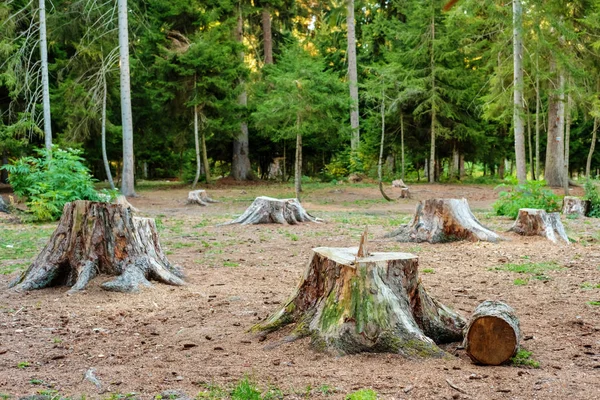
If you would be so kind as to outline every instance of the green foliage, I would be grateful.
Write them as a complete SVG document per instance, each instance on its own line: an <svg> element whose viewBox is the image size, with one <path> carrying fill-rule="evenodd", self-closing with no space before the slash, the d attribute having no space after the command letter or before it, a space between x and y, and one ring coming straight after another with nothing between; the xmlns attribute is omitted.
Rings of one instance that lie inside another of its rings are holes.
<svg viewBox="0 0 600 400"><path fill-rule="evenodd" d="M519 349L513 358L510 359L512 366L519 366L535 368L539 368L541 363L531 358L532 352L527 351L523 349Z"/></svg>
<svg viewBox="0 0 600 400"><path fill-rule="evenodd" d="M512 186L509 191L504 191L500 192L498 200L493 205L496 214L516 218L518 214L519 209L524 208L529 208L542 209L548 212L553 212L558 210L560 205L560 197L553 193L551 190L544 188L546 182L540 181L530 181L525 184ZM501 185L498 187L506 187L506 185Z"/></svg>
<svg viewBox="0 0 600 400"><path fill-rule="evenodd" d="M232 400L261 400L262 398L261 393L257 386L246 377L239 382L233 390L231 394Z"/></svg>
<svg viewBox="0 0 600 400"><path fill-rule="evenodd" d="M46 149L37 149L38 157L22 157L10 165L3 166L10 174L9 179L14 191L18 196L27 198L28 211L33 214L34 221L49 221L58 219L62 213L63 206L68 202L78 200L107 201L116 194L105 192L105 196L101 196L94 188L94 180L84 162L80 150L53 148L50 154Z"/></svg>
<svg viewBox="0 0 600 400"><path fill-rule="evenodd" d="M376 400L377 398L377 393L371 389L361 389L359 390L347 395L344 400Z"/></svg>
<svg viewBox="0 0 600 400"><path fill-rule="evenodd" d="M600 218L600 194L596 186L592 180L588 179L584 184L585 195L584 196L584 200L589 200L590 204L587 216L596 218Z"/></svg>

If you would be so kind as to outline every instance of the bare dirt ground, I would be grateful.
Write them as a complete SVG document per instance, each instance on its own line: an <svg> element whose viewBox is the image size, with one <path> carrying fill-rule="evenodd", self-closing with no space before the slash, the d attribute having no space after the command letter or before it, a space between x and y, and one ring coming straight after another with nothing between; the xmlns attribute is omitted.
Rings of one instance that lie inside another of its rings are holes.
<svg viewBox="0 0 600 400"><path fill-rule="evenodd" d="M185 205L188 189L142 191L131 203L144 215L156 218L162 243L171 261L184 266L188 284L182 288L159 284L138 294L109 293L100 289L101 277L97 278L84 293L68 296L64 287L13 294L5 288L14 275L0 275L0 393L17 396L49 392L72 398L131 398L150 399L167 389L179 389L191 397L208 392L212 384L227 389L247 375L262 390L277 386L286 398L322 398L341 399L357 389L372 388L384 399L600 399L600 305L600 269L600 220L562 218L568 233L578 243L555 245L542 238L525 238L509 233L501 233L506 240L498 244L465 242L433 245L395 242L381 237L409 220L417 200L432 197L466 197L481 222L499 232L505 232L513 221L491 215L491 205L498 195L491 186L414 185L412 199L385 203L375 185L318 185L306 189L303 203L308 212L325 219L326 223L296 226L268 225L215 227L243 212L256 196L292 197L291 188L278 185L208 186L209 196L222 202L204 207ZM419 255L422 281L432 296L468 317L480 302L489 298L509 303L520 317L524 348L541 364L539 369L510 366L488 367L473 365L457 342L444 347L452 355L446 359L406 359L394 354L364 354L336 357L312 350L309 338L271 348L289 329L261 338L248 333L249 327L265 318L290 296L305 268L311 248L321 246L356 246L365 225L369 225L372 251L403 251ZM543 263L551 267L539 277L507 271L507 264ZM6 242L12 233L32 227L0 219ZM102 387L83 378L92 367ZM31 243L41 249L43 243ZM8 244L0 242L0 250Z"/></svg>

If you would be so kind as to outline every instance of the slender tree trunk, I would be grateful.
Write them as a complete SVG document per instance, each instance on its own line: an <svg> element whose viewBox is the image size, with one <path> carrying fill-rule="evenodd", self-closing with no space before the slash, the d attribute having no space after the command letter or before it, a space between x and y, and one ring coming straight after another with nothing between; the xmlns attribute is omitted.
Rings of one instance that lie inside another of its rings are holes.
<svg viewBox="0 0 600 400"><path fill-rule="evenodd" d="M429 173L429 183L435 183L435 173L436 159L435 155L436 133L435 131L436 117L435 90L436 92L435 69L434 48L435 34L435 10L432 3L431 34L431 52L430 57L431 79L432 102L431 111L431 135L430 150Z"/></svg>
<svg viewBox="0 0 600 400"><path fill-rule="evenodd" d="M356 48L355 29L354 6L354 0L347 0L347 38L348 46L347 53L349 85L350 97L352 102L350 115L351 119L351 127L352 131L351 142L351 151L357 151L360 143L359 121L358 90L357 61Z"/></svg>
<svg viewBox="0 0 600 400"><path fill-rule="evenodd" d="M535 177L540 180L540 117L540 111L541 105L540 90L539 69L537 59L537 55L536 58L536 109L535 132Z"/></svg>
<svg viewBox="0 0 600 400"><path fill-rule="evenodd" d="M198 118L198 106L194 106L194 135L195 143L196 165L196 174L194 180L192 184L192 189L196 189L195 188L199 180L201 167L200 150L199 135Z"/></svg>
<svg viewBox="0 0 600 400"><path fill-rule="evenodd" d="M523 84L522 56L523 50L521 33L522 19L521 0L513 0L513 59L514 63L513 98L514 103L513 114L513 121L517 174L518 183L525 183L527 180L524 132L523 107L523 100L522 96Z"/></svg>
<svg viewBox="0 0 600 400"><path fill-rule="evenodd" d="M122 194L127 197L135 196L134 181L134 161L133 138L130 81L129 54L128 23L128 13L127 0L118 0L118 20L119 42L120 64L120 88L122 125L123 137L123 165L121 187Z"/></svg>
<svg viewBox="0 0 600 400"><path fill-rule="evenodd" d="M453 145L452 158L451 179L457 179L457 181L460 177L459 166L459 158L460 160L458 147L456 142L454 142Z"/></svg>
<svg viewBox="0 0 600 400"><path fill-rule="evenodd" d="M296 146L295 169L295 195L299 202L301 199L300 194L302 190L301 188L302 168L302 134L300 130L301 124L301 118L298 114L297 119L297 129Z"/></svg>
<svg viewBox="0 0 600 400"><path fill-rule="evenodd" d="M5 183L7 183L8 177L8 171L3 169L1 170L0 171L0 182ZM9 164L8 159L7 151L5 150L3 150L2 155L2 166Z"/></svg>
<svg viewBox="0 0 600 400"><path fill-rule="evenodd" d="M249 138L247 121L243 120L241 121L239 135L233 140L233 151L231 175L235 180L240 180L242 181L252 179L254 178L251 168L249 157ZM239 7L238 19L235 34L237 42L243 43L243 21L241 7ZM239 85L244 87L238 98L238 104L245 108L247 105L247 93L245 89L245 82L241 79ZM240 52L240 58L244 61L244 52Z"/></svg>
<svg viewBox="0 0 600 400"><path fill-rule="evenodd" d="M204 129L201 132L201 139L202 153L203 163L205 175L205 179L206 183L209 183L211 178L210 171L210 166L208 160L205 132Z"/></svg>
<svg viewBox="0 0 600 400"><path fill-rule="evenodd" d="M548 118L547 145L545 169L545 179L548 185L554 187L563 187L564 173L563 174L564 160L564 145L563 141L564 137L564 76L562 72L559 72L559 84L558 90L550 94L548 108ZM556 71L556 65L553 61L552 69Z"/></svg>
<svg viewBox="0 0 600 400"><path fill-rule="evenodd" d="M405 178L405 161L404 140L404 129L403 114L401 111L400 116L400 123L401 143L401 179L404 180Z"/></svg>
<svg viewBox="0 0 600 400"><path fill-rule="evenodd" d="M591 144L586 163L586 178L589 179L591 178L591 164L595 148L595 144L597 139L598 121L597 117L594 118L594 123L593 127Z"/></svg>
<svg viewBox="0 0 600 400"><path fill-rule="evenodd" d="M567 102L565 108L565 129L564 152L564 180L563 184L565 193L565 195L569 196L569 167L570 145L570 134L571 116L571 112L572 100L570 92L567 95ZM569 80L569 91L570 89L570 78Z"/></svg>
<svg viewBox="0 0 600 400"><path fill-rule="evenodd" d="M381 187L382 177L383 151L384 151L385 129L385 109L384 94L382 89L382 96L380 108L381 120L381 134L380 149L378 165L378 179Z"/></svg>
<svg viewBox="0 0 600 400"><path fill-rule="evenodd" d="M287 167L286 162L287 164L286 149L286 142L284 138L283 143L283 174L282 181L285 182L287 178Z"/></svg>
<svg viewBox="0 0 600 400"><path fill-rule="evenodd" d="M536 180L536 175L534 163L533 158L532 137L531 126L531 114L528 110L527 115L528 121L527 119L528 139L529 161L532 177L533 180Z"/></svg>
<svg viewBox="0 0 600 400"><path fill-rule="evenodd" d="M44 123L45 145L46 149L50 151L52 147L51 113L50 107L49 84L48 61L47 43L46 32L47 32L46 25L45 0L39 0L39 24L40 46L41 67L42 81L42 89L43 111Z"/></svg>
<svg viewBox="0 0 600 400"><path fill-rule="evenodd" d="M114 190L115 186L113 181L109 163L108 161L106 147L106 112L107 90L106 78L104 75L103 80L103 96L101 122L101 141L102 153L103 161L107 178L108 181L112 190Z"/></svg>
<svg viewBox="0 0 600 400"><path fill-rule="evenodd" d="M271 23L271 15L269 6L267 4L262 10L262 17L263 37L264 59L264 64L273 64L272 36Z"/></svg>

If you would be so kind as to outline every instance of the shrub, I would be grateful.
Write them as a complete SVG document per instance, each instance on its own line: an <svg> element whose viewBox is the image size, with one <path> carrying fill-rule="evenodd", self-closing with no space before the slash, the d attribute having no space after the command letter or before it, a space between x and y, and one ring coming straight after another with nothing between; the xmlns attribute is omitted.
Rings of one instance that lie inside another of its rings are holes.
<svg viewBox="0 0 600 400"><path fill-rule="evenodd" d="M540 181L530 181L525 184L512 186L510 191L504 191L500 192L498 200L492 205L497 215L502 215L514 218L518 216L519 209L524 208L529 208L542 209L548 212L553 212L559 210L559 206L560 197L553 193L551 190L544 188L546 182ZM505 186L507 185L500 185L499 187Z"/></svg>
<svg viewBox="0 0 600 400"><path fill-rule="evenodd" d="M590 204L587 216L596 218L600 217L600 194L599 194L596 186L592 180L589 179L585 182L584 187L585 193L584 200L589 200Z"/></svg>
<svg viewBox="0 0 600 400"><path fill-rule="evenodd" d="M95 190L93 185L94 181L87 167L83 164L84 160L80 155L81 150L69 149L64 150L54 147L49 158L47 149L37 149L38 157L23 157L17 160L11 165L6 165L2 167L9 172L9 181L14 191L18 196L27 198L26 204L35 221L49 221L58 219L62 215L63 206L68 202L76 200L106 201L114 197L115 193L105 191L103 197Z"/></svg>

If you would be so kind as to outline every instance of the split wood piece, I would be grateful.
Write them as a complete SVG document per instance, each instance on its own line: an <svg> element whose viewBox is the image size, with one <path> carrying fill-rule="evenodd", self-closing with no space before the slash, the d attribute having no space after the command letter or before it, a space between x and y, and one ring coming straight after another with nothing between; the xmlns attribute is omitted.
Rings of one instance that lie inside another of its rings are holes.
<svg viewBox="0 0 600 400"><path fill-rule="evenodd" d="M462 331L465 324L463 318L428 295L418 276L418 256L405 253L374 253L358 258L358 248L334 248L320 247L314 249L303 278L290 299L264 322L253 327L253 332L271 332L289 324L295 323L291 338L312 337L312 343L317 349L341 355L363 352L389 352L401 354L407 357L422 356L444 357L445 353L436 344L463 340Z"/></svg>
<svg viewBox="0 0 600 400"><path fill-rule="evenodd" d="M482 225L472 213L466 199L428 199L417 204L415 214L411 222L388 234L386 236L401 242L423 242L438 243L462 240L497 242L501 239L498 235Z"/></svg>
<svg viewBox="0 0 600 400"><path fill-rule="evenodd" d="M288 199L277 199L264 196L256 198L252 204L246 210L241 216L231 221L220 225L241 224L243 225L252 224L276 223L281 224L297 224L303 222L322 222L322 219L314 217L307 213L298 200L294 198Z"/></svg>
<svg viewBox="0 0 600 400"><path fill-rule="evenodd" d="M190 204L197 204L201 206L207 206L209 202L210 203L216 203L218 202L209 197L208 196L207 192L204 190L195 190L189 192L188 195L187 203Z"/></svg>
<svg viewBox="0 0 600 400"><path fill-rule="evenodd" d="M64 285L71 286L70 293L84 289L90 280L100 274L117 275L116 279L102 284L103 289L122 292L135 292L142 286L151 286L149 278L171 285L184 285L182 271L170 264L161 248L154 219L132 217L130 209L118 204L84 201L75 201L66 204L60 221L48 243L29 268L9 285L16 290L30 290L53 286Z"/></svg>
<svg viewBox="0 0 600 400"><path fill-rule="evenodd" d="M563 215L570 215L574 214L580 216L586 216L589 209L590 202L588 200L584 200L580 198L571 196L566 196L563 198L562 211Z"/></svg>
<svg viewBox="0 0 600 400"><path fill-rule="evenodd" d="M520 332L519 321L515 314L514 310L506 304L498 301L488 301L483 302L476 308L465 329L464 347L467 353L474 362L486 365L499 365L506 362L515 355L519 347L520 339Z"/></svg>
<svg viewBox="0 0 600 400"><path fill-rule="evenodd" d="M121 205L127 208L129 208L134 212L139 212L139 209L138 209L131 204L129 202L125 196L123 195L118 195L115 199L113 203L116 204Z"/></svg>
<svg viewBox="0 0 600 400"><path fill-rule="evenodd" d="M545 237L556 244L559 240L570 243L565 231L558 212L552 213L548 213L544 210L538 209L524 208L520 209L516 220L510 230L524 236L540 236Z"/></svg>

